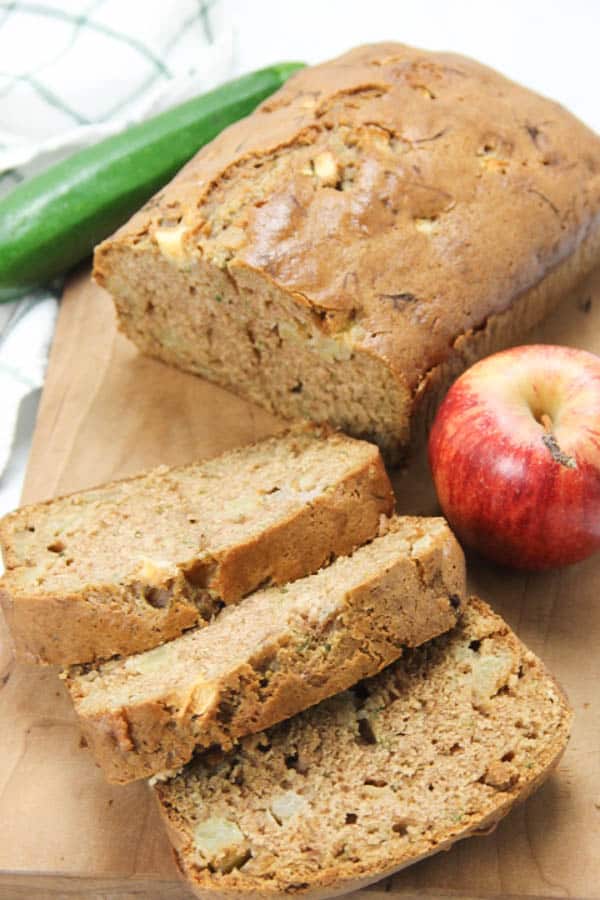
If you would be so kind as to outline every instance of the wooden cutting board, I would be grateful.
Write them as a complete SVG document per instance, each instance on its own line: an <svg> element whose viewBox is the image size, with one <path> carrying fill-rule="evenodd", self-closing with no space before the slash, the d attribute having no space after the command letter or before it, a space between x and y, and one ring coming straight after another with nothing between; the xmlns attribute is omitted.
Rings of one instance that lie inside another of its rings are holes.
<svg viewBox="0 0 600 900"><path fill-rule="evenodd" d="M600 899L600 557L552 574L526 576L508 572L471 560L471 588L492 602L536 653L540 654L566 688L575 709L574 735L560 768L541 791L507 818L490 837L470 839L363 892L372 900L389 893L402 897L534 898L557 897ZM151 796L143 783L118 788L106 785L82 742L65 692L54 670L14 665L5 635L0 645L0 898L143 898L147 900L181 900L191 895L179 880ZM269 433L278 424L271 416L214 386L141 357L116 330L110 298L90 284L87 270L72 281L63 301L22 500L32 502L122 476L159 463L179 463L210 455ZM600 271L539 330L534 339L571 344L600 352ZM437 507L423 459L395 479L399 512L432 513Z"/></svg>

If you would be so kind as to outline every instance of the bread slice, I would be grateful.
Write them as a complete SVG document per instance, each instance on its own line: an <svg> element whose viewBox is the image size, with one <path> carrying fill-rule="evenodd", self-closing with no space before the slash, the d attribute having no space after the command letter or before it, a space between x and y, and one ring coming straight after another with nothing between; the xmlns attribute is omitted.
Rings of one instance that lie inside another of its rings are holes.
<svg viewBox="0 0 600 900"><path fill-rule="evenodd" d="M377 533L380 516L393 512L393 492L377 448L324 428L302 427L195 465L169 469L163 466L139 476L15 511L0 523L0 535L7 569L0 592L19 654L37 661L67 665L142 651L176 637L186 629L209 622L224 604L234 603L263 583L283 584L317 570L333 556L348 554Z"/></svg>
<svg viewBox="0 0 600 900"><path fill-rule="evenodd" d="M465 591L464 557L444 519L399 518L390 520L388 532L321 571L286 586L258 591L240 604L223 611L211 626L191 631L160 648L93 668L75 669L65 676L88 743L109 781L126 782L185 764L198 746L230 746L237 737L264 729L375 673L402 654L404 647L417 645L454 626Z"/></svg>
<svg viewBox="0 0 600 900"><path fill-rule="evenodd" d="M405 655L381 674L262 734L249 737L229 753L211 751L200 755L177 776L153 785L181 868L197 896L215 898L326 897L354 890L449 846L456 840L491 830L516 802L525 799L555 767L567 744L571 715L565 697L539 660L519 642L507 625L480 600L470 600L456 629Z"/></svg>
<svg viewBox="0 0 600 900"><path fill-rule="evenodd" d="M221 384L278 414L332 422L349 433L377 441L390 458L398 458L419 432L450 380L473 361L523 338L600 260L600 138L564 109L468 58L388 42L355 48L336 59L301 70L247 118L231 126L197 154L170 183L95 252L95 279L113 295L121 329L145 353Z"/></svg>

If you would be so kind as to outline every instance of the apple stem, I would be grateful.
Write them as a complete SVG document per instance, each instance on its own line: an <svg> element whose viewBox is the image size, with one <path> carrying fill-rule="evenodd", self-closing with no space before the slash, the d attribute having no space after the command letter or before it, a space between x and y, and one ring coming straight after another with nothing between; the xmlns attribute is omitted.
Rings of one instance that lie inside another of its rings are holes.
<svg viewBox="0 0 600 900"><path fill-rule="evenodd" d="M555 435L551 433L544 433L542 436L542 441L550 453L554 461L570 469L574 469L578 467L575 458L570 456L563 451L558 444Z"/></svg>
<svg viewBox="0 0 600 900"><path fill-rule="evenodd" d="M555 461L568 468L578 468L575 459L562 451L553 432L553 423L551 417L545 412L539 416L539 422L542 426L544 430L542 437L542 441Z"/></svg>

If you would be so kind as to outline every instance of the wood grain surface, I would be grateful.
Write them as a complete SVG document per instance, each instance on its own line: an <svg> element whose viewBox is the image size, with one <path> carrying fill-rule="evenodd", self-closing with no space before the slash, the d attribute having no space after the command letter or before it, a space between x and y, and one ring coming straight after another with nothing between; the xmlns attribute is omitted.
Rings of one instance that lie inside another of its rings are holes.
<svg viewBox="0 0 600 900"><path fill-rule="evenodd" d="M403 898L533 898L562 897L600 899L600 557L570 568L544 575L519 575L470 559L470 585L498 610L554 672L567 691L575 710L574 735L560 768L538 794L512 813L490 837L470 839L363 892L372 900L393 894ZM191 896L179 879L149 791L143 783L122 787L106 785L80 738L70 703L54 669L15 665L5 631L0 637L0 898L143 898L147 900L182 900ZM31 502L83 488L160 463L180 463L253 440L274 430L278 423L266 413L212 385L141 357L116 330L110 301L83 270L72 281L63 300L22 501ZM532 339L584 347L600 354L600 276L598 272L539 329ZM394 479L400 512L435 513L436 504L423 457Z"/></svg>

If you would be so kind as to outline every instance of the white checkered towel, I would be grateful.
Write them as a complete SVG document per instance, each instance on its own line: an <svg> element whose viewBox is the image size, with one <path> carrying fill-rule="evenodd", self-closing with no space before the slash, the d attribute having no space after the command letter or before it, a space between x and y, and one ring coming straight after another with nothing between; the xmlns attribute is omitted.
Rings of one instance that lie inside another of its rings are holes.
<svg viewBox="0 0 600 900"><path fill-rule="evenodd" d="M0 2L0 196L28 176L82 147L216 85L230 76L233 60L231 28L225 27L220 0L37 0L33 2ZM20 404L24 397L42 384L57 310L58 285L54 291L40 290L14 303L0 305L0 395L3 401L0 434L0 477L5 470L11 452Z"/></svg>

